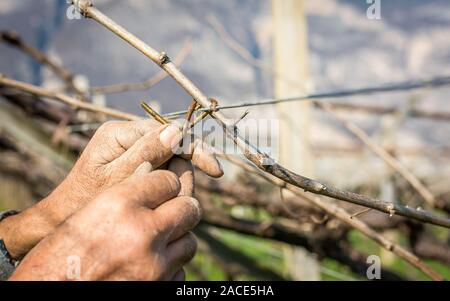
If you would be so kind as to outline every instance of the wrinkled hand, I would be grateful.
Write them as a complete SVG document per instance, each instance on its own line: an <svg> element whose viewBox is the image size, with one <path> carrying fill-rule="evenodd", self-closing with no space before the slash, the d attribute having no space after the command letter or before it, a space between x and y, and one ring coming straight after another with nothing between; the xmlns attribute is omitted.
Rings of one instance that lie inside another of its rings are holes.
<svg viewBox="0 0 450 301"><path fill-rule="evenodd" d="M196 239L190 232L201 219L201 211L198 201L188 196L192 193L193 177L190 162L175 158L170 164L175 173L161 170L150 172L152 166L148 163L142 164L132 176L120 183L106 190L64 222L55 232L44 239L26 256L10 279L16 280L183 280L184 274L182 267L194 256L196 249Z"/></svg>
<svg viewBox="0 0 450 301"><path fill-rule="evenodd" d="M19 215L11 217L3 221L0 233L4 239L6 245L13 258L20 259L43 238L50 233L63 221L103 191L127 178L144 162L149 162L154 169L162 167L173 157L173 147L180 141L181 133L177 126L162 126L154 120L143 120L130 122L107 122L98 130L65 180L44 200ZM215 177L220 177L223 173L219 163L212 154L202 147L195 147L191 155L192 163L209 175Z"/></svg>
<svg viewBox="0 0 450 301"><path fill-rule="evenodd" d="M53 208L52 217L58 223L82 206L100 192L128 177L144 162L149 162L156 169L160 167L173 156L173 147L181 140L181 133L177 126L163 126L152 120L131 122L109 122L102 126L96 133L67 178L55 191L52 195L44 201L42 207L48 206ZM193 162L211 176L218 177L222 175L222 170L213 155L200 151L199 155L194 150Z"/></svg>

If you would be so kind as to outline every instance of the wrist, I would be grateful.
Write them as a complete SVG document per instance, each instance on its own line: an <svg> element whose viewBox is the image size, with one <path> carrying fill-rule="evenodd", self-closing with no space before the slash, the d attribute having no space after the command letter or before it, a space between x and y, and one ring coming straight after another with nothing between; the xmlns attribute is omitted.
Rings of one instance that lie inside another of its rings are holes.
<svg viewBox="0 0 450 301"><path fill-rule="evenodd" d="M3 241L12 259L17 260L21 259L48 233L49 227L47 222L41 212L34 206L16 215L10 216L0 221L0 237Z"/></svg>
<svg viewBox="0 0 450 301"><path fill-rule="evenodd" d="M19 280L36 281L54 281L81 280L81 275L75 275L76 271L81 269L81 261L85 262L84 258L89 258L92 254L92 248L84 248L89 243L83 242L83 234L78 231L73 231L72 227L66 223L62 223L57 229L47 236L30 252L23 259L9 280L15 281ZM98 255L96 258L100 258Z"/></svg>
<svg viewBox="0 0 450 301"><path fill-rule="evenodd" d="M15 269L16 263L11 257L5 245L3 240L0 238L0 281L3 281L8 279L14 271Z"/></svg>
<svg viewBox="0 0 450 301"><path fill-rule="evenodd" d="M0 213L0 254L3 261L11 261L10 265L12 262L13 258L9 252L9 248L6 248L5 240L6 241L8 241L10 231L8 231L8 227L9 228L6 224L5 219L9 217L11 220L12 216L19 214L17 213L19 212L11 210L13 211L8 211ZM3 265L7 262L2 262Z"/></svg>
<svg viewBox="0 0 450 301"><path fill-rule="evenodd" d="M7 280L13 272L15 268L15 262L10 253L6 247L4 240L4 235L1 231L1 227L0 229L0 281ZM15 215L19 213L16 211L8 211L6 212L0 213L0 227L2 221L7 218Z"/></svg>

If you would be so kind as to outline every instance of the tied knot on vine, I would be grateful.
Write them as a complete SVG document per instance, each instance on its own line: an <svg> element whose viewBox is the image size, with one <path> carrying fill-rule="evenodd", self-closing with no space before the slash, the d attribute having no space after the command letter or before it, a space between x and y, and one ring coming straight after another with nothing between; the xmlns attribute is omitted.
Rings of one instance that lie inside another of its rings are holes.
<svg viewBox="0 0 450 301"><path fill-rule="evenodd" d="M67 4L71 4L75 7L76 11L80 13L83 17L87 18L88 16L86 10L87 7L92 7L93 5L91 1L83 0L67 0Z"/></svg>
<svg viewBox="0 0 450 301"><path fill-rule="evenodd" d="M209 108L209 112L217 112L218 110L218 102L217 100L213 98L209 98L210 104Z"/></svg>
<svg viewBox="0 0 450 301"><path fill-rule="evenodd" d="M164 52L161 52L159 59L159 61L160 65L164 65L170 63L171 61L170 57Z"/></svg>
<svg viewBox="0 0 450 301"><path fill-rule="evenodd" d="M394 204L389 204L387 207L387 209L389 213L389 217L393 217L396 213Z"/></svg>

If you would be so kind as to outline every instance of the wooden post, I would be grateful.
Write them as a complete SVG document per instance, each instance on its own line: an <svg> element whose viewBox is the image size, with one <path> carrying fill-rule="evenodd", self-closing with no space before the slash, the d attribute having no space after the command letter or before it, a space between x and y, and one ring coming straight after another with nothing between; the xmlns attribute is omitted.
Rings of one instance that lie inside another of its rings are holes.
<svg viewBox="0 0 450 301"><path fill-rule="evenodd" d="M304 0L272 0L274 32L274 72L275 76L274 91L276 97L287 97L309 92L308 44L307 39L307 25L304 10ZM311 104L304 102L292 102L277 105L280 129L278 151L280 163L294 171L312 178L314 174L314 165L313 156L311 152L309 134ZM316 261L307 254L303 249L294 248L287 251L288 260L293 263L289 269L292 276L298 280L318 280L320 276L319 266Z"/></svg>
<svg viewBox="0 0 450 301"><path fill-rule="evenodd" d="M307 28L304 11L304 0L272 0L274 29L274 56L275 84L274 91L276 97L288 97L308 92L309 82ZM309 130L311 105L305 102L291 102L277 105L280 122L279 151L279 159L282 165L288 166L292 170L311 177L314 173L314 165L313 158L310 148Z"/></svg>

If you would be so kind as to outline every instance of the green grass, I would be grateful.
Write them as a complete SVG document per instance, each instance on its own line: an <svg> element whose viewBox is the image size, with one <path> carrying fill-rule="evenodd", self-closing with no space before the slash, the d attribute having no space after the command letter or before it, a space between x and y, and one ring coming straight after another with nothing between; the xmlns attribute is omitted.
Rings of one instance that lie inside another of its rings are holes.
<svg viewBox="0 0 450 301"><path fill-rule="evenodd" d="M232 248L257 261L259 266L269 269L287 278L289 277L286 270L287 263L282 249L289 245L265 239L262 239L225 230L214 229L213 236L217 239L223 242ZM385 255L390 253L383 250L380 246L357 231L351 231L349 234L349 240L355 249L368 255L377 255L381 256L383 266L407 278L418 280L428 280L430 278L397 256ZM320 262L321 268L321 279L326 281L347 280L366 280L365 278L355 274L347 267L332 259L325 259ZM194 259L193 262L196 266L208 280L227 280L227 276L218 264L214 261L210 255L204 252L199 252ZM436 261L426 260L425 262L447 279L450 279L450 268ZM405 237L397 234L390 236L402 245L406 243ZM193 271L187 268L187 280L199 280ZM254 276L244 275L239 275L238 280L257 280Z"/></svg>
<svg viewBox="0 0 450 301"><path fill-rule="evenodd" d="M232 248L253 259L258 262L259 266L273 271L289 279L286 268L289 264L286 260L283 249L289 245L286 244L240 234L231 231L214 229L214 237L225 243ZM320 262L321 268L321 279L329 281L340 280L356 280L361 279L346 267L331 259L326 259ZM193 263L206 276L208 280L226 280L226 274L221 270L220 266L216 264L209 254L203 252L199 252L194 259ZM199 280L192 269L187 269L187 280ZM238 280L261 280L249 275L239 275Z"/></svg>
<svg viewBox="0 0 450 301"><path fill-rule="evenodd" d="M190 266L195 265L207 278L207 280L217 281L226 280L226 275L220 267L216 264L212 258L203 252L199 251L194 258L192 263L186 268L186 280L190 281L203 280L198 277Z"/></svg>
<svg viewBox="0 0 450 301"><path fill-rule="evenodd" d="M420 271L404 260L395 255L394 254L392 261L383 264L383 258L381 258L383 266L392 270L405 277L417 280L431 280L427 275ZM355 249L370 255L380 255L382 252L382 248L377 244L354 229L349 235L349 239ZM424 260L424 262L428 264L446 279L450 279L450 268L436 261L430 260ZM396 242L405 247L407 244L406 238L396 233L394 237Z"/></svg>

